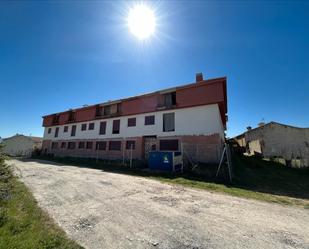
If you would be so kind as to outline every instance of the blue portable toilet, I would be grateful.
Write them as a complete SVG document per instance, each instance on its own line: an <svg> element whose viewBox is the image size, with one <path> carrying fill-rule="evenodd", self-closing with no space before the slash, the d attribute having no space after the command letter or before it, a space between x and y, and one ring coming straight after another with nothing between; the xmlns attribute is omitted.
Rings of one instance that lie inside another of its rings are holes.
<svg viewBox="0 0 309 249"><path fill-rule="evenodd" d="M152 170L167 171L174 172L183 170L182 156L182 152L168 151L163 151L165 152L159 151L151 151L150 153L149 151L148 162L149 168Z"/></svg>

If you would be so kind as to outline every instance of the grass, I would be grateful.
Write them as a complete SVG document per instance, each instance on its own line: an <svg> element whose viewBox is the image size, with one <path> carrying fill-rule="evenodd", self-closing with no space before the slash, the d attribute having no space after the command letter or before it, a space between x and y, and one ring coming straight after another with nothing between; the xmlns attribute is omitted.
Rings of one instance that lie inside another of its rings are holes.
<svg viewBox="0 0 309 249"><path fill-rule="evenodd" d="M55 248L64 249L80 249L81 247L67 237L65 233L51 220L46 213L39 208L33 196L23 183L13 176L10 168L0 161L0 242L0 248L11 249L15 248L30 249L36 248L43 249L51 249Z"/></svg>
<svg viewBox="0 0 309 249"><path fill-rule="evenodd" d="M134 175L146 177L170 184L175 184L193 188L204 189L209 191L227 194L239 197L287 205L294 205L309 209L309 169L300 169L288 168L280 164L252 157L245 157L233 155L233 183L226 183L222 178L218 180L214 177L216 171L217 165L201 165L194 171L186 171L182 174L176 174L146 171L140 169L146 165L140 162L135 162L132 169L123 166L120 161L106 161L100 160L96 162L94 159L63 157L41 157L41 159L46 159L65 164L75 165L81 167L87 167L99 169L115 173Z"/></svg>

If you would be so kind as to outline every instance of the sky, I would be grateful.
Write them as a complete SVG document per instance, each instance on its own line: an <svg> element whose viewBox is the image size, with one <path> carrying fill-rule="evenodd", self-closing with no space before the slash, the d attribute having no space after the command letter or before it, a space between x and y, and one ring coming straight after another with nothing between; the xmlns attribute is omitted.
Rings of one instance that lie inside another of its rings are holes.
<svg viewBox="0 0 309 249"><path fill-rule="evenodd" d="M0 1L0 137L8 137L17 133L36 136L43 136L42 116L79 107L85 104L94 104L194 82L196 73L202 71L205 79L227 76L228 116L227 135L231 137L241 133L249 126L255 127L261 121L267 122L274 121L301 127L309 127L309 1L163 1L143 2L154 11L157 21L155 34L142 42L131 34L127 25L128 10L140 2L116 1Z"/></svg>

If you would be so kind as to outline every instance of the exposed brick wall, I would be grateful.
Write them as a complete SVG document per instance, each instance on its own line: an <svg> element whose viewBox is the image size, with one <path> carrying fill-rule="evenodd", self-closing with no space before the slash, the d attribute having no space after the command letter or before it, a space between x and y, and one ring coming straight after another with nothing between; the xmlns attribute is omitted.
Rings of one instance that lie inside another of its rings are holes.
<svg viewBox="0 0 309 249"><path fill-rule="evenodd" d="M126 148L126 140L135 141L135 148L132 152L132 159L144 159L144 146L143 137L133 137L135 138L119 139L114 139L82 140L71 140L67 141L63 140L58 140L58 145L57 149L51 149L51 140L43 140L43 153L45 148L47 149L47 153L52 153L57 156L87 157L93 158L108 159L112 160L125 158L126 159L130 159L130 150ZM159 149L159 141L165 139L179 139L179 150L183 151L185 155L196 162L215 163L219 161L223 146L223 142L219 134L215 134L208 136L182 136L160 137L157 138L156 148ZM109 150L109 141L121 141L121 151L115 151ZM107 141L106 150L96 150L96 141ZM70 141L75 142L75 150L67 149L67 143ZM86 142L93 142L92 149L86 149ZM78 145L80 141L85 142L85 147L79 150ZM66 148L61 148L61 142L66 142Z"/></svg>
<svg viewBox="0 0 309 249"><path fill-rule="evenodd" d="M135 148L132 152L132 159L142 159L142 137L137 138L130 138L125 140L117 139L110 139L106 140L102 139L92 140L87 139L83 140L57 140L58 145L56 149L52 149L50 140L43 140L43 152L45 152L45 148L47 149L47 153L51 153L57 156L61 156L84 157L98 158L107 159L121 159L125 156L125 160L130 158L130 150L126 148L126 142L127 140L131 141L135 141ZM121 151L109 150L109 141L121 141ZM96 141L104 141L107 143L106 150L96 150ZM75 149L68 149L68 142L75 142ZM86 149L86 142L93 142L92 149ZM81 149L78 148L79 142L85 142L85 147ZM66 147L61 149L61 143L66 141Z"/></svg>

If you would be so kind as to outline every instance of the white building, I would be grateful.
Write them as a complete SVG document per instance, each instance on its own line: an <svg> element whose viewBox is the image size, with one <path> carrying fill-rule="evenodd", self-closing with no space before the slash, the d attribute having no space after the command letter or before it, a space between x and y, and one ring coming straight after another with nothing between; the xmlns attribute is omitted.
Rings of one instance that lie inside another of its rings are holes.
<svg viewBox="0 0 309 249"><path fill-rule="evenodd" d="M225 139L224 133L227 120L227 109L226 78L204 80L201 74L197 74L195 83L185 85L146 94L65 111L58 113L43 116L44 135L42 148L44 153L48 153L59 156L94 157L109 159L121 159L132 150L133 158L146 160L149 150L168 151L183 151L187 156L192 157L201 162L218 162Z"/></svg>
<svg viewBox="0 0 309 249"><path fill-rule="evenodd" d="M3 139L2 143L4 146L4 153L11 156L20 156L27 157L31 156L31 153L36 149L41 149L42 145L42 138L38 137L28 136L17 134L13 136L8 138Z"/></svg>
<svg viewBox="0 0 309 249"><path fill-rule="evenodd" d="M293 167L309 167L309 128L300 128L275 122L271 122L266 124L260 124L259 127L253 129L249 128L246 132L234 138L240 146L244 147L249 155L253 155L257 154L262 156L265 158L270 158Z"/></svg>

